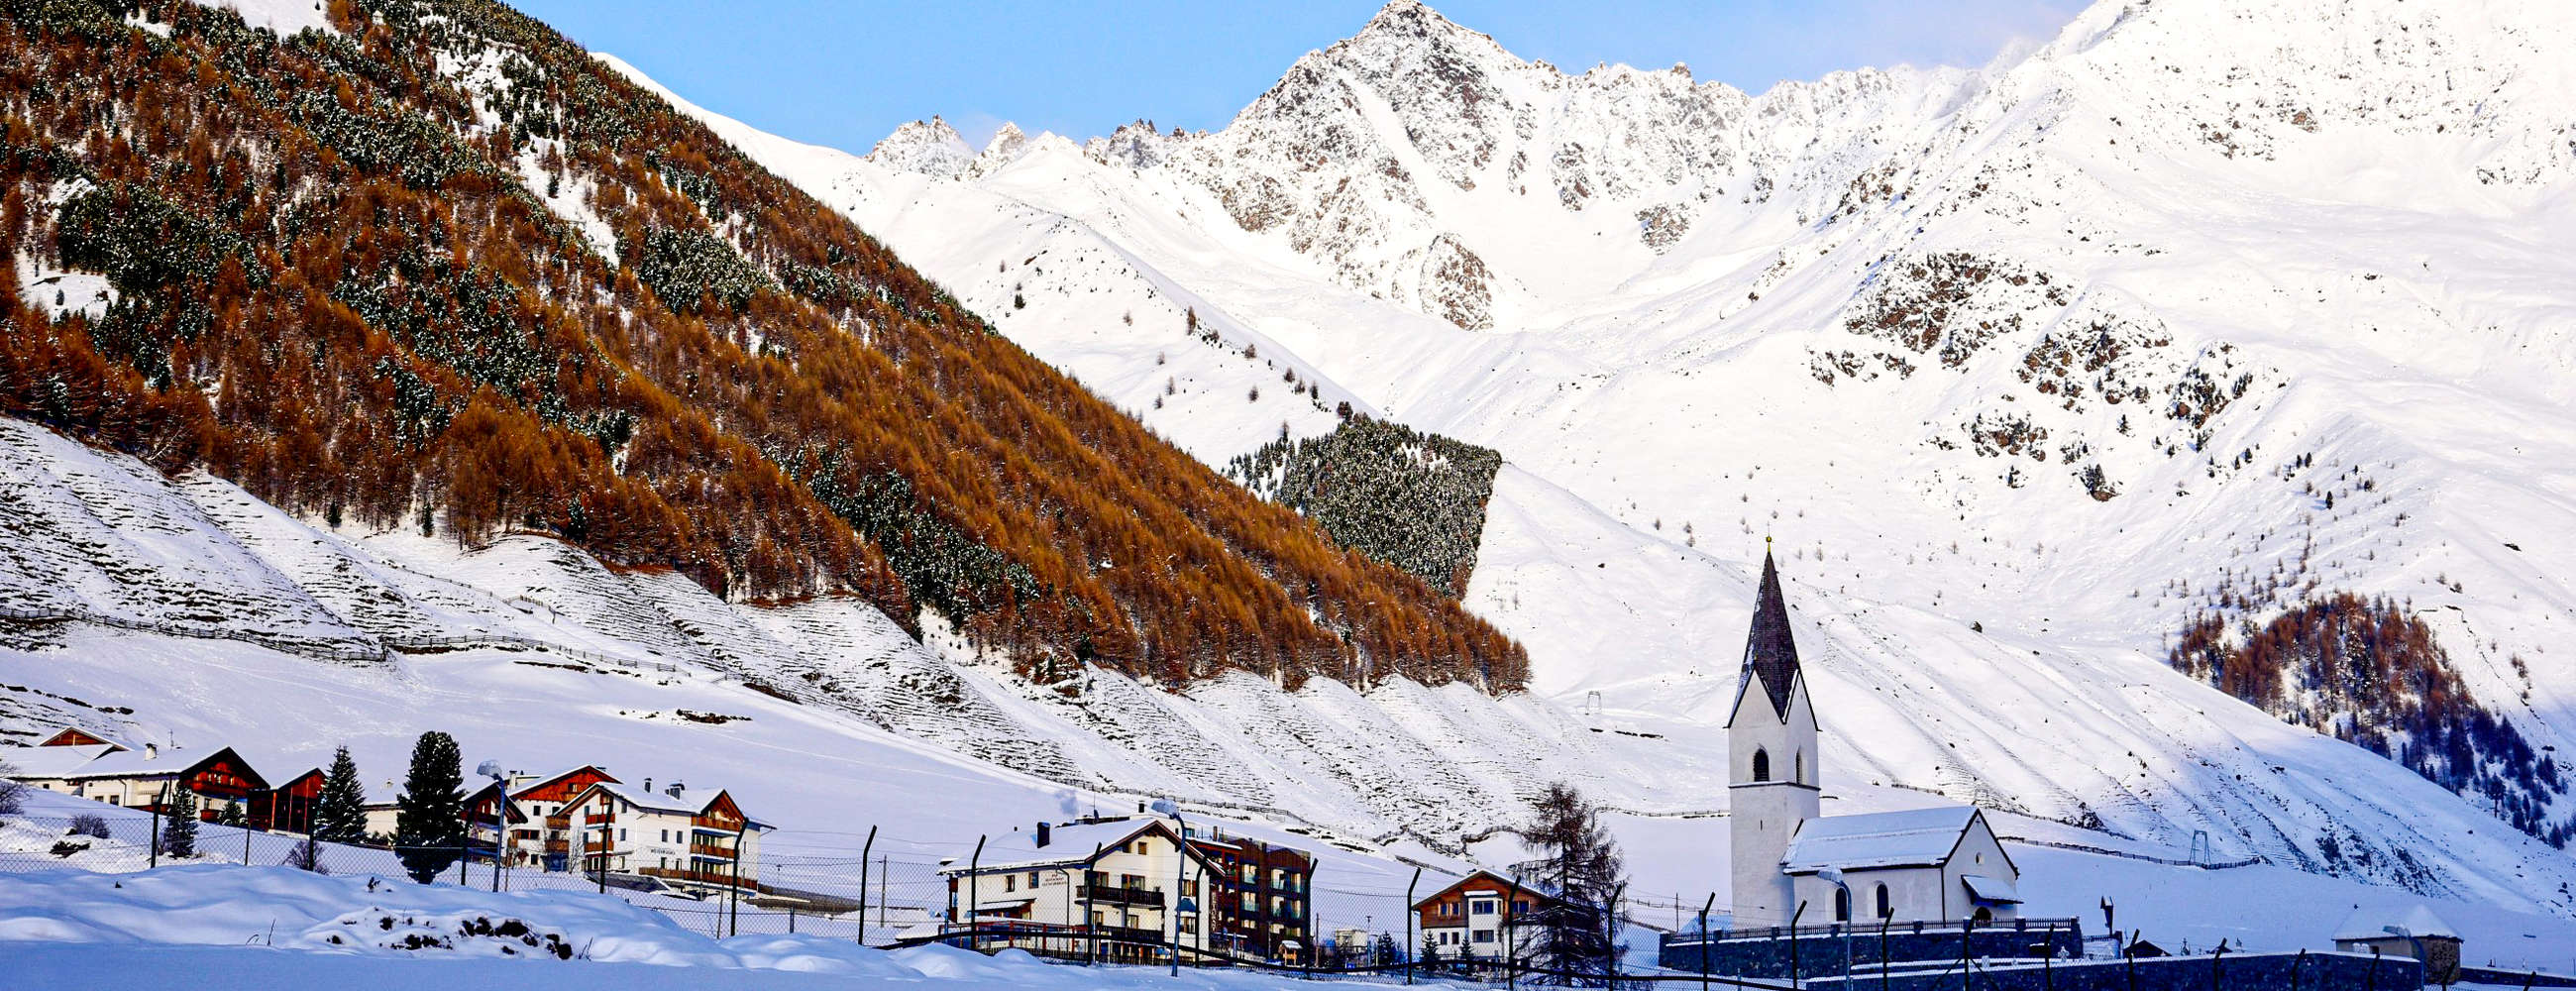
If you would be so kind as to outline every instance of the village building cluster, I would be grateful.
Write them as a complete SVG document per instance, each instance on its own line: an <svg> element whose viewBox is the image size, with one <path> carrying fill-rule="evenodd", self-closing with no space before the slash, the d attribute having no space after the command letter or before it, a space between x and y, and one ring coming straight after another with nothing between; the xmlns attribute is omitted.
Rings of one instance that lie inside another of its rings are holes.
<svg viewBox="0 0 2576 991"><path fill-rule="evenodd" d="M468 858L486 863L497 854L506 865L555 872L650 878L683 889L757 889L760 836L774 827L747 815L724 789L691 788L675 779L657 788L652 778L630 785L594 764L546 774L510 772L463 797ZM65 728L31 746L0 748L0 760L27 786L131 808L168 813L180 791L193 797L197 817L208 822L237 822L251 829L297 835L310 834L325 775L317 765L274 785L231 746L201 752L147 743L134 748L76 728ZM365 805L365 832L380 845L390 844L396 831L397 802L386 800Z"/></svg>

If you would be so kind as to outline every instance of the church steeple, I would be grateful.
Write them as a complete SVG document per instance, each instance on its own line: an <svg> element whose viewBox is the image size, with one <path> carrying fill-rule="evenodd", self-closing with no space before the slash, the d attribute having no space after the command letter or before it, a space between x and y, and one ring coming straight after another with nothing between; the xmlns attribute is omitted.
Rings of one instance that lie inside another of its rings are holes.
<svg viewBox="0 0 2576 991"><path fill-rule="evenodd" d="M1746 677L1758 677L1776 713L1785 718L1789 708L1795 681L1799 676L1799 660L1774 561L1767 547L1755 607L1746 642L1743 664Z"/></svg>

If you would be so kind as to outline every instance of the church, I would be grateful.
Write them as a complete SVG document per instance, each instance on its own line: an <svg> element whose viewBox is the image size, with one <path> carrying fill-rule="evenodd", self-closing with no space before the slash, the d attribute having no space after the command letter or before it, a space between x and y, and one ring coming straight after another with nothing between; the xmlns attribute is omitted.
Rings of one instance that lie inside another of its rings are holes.
<svg viewBox="0 0 2576 991"><path fill-rule="evenodd" d="M1861 921L1940 922L2009 920L2019 914L2018 871L1978 809L1966 805L1825 817L1820 812L1822 765L1817 716L1810 700L1774 562L1766 550L1755 609L1745 645L1740 686L1728 720L1730 779L1733 927L1737 929Z"/></svg>

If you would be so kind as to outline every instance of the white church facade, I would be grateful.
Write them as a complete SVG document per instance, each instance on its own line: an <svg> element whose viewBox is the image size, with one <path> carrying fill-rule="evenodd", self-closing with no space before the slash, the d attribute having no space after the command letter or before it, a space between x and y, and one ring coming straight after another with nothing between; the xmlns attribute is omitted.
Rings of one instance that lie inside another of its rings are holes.
<svg viewBox="0 0 2576 991"><path fill-rule="evenodd" d="M1821 754L1817 716L1807 690L1775 565L1766 552L1739 685L1728 722L1733 926L1737 929L1844 922L1989 921L2017 916L2019 873L1979 810L1962 805L1831 817L1821 815Z"/></svg>

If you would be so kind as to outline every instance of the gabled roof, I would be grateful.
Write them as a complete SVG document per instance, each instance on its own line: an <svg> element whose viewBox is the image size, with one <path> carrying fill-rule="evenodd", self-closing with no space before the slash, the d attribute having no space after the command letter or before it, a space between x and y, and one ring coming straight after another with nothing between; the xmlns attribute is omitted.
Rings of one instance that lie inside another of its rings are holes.
<svg viewBox="0 0 2576 991"><path fill-rule="evenodd" d="M176 749L147 751L122 750L111 744L96 745L19 748L4 758L21 767L19 776L76 779L173 776L189 774L207 765L226 758L237 764L254 788L264 789L269 786L246 759L228 746L209 752ZM49 752L70 754L52 765L58 770L40 771L28 769L30 763L20 763L21 755L42 755ZM78 759L80 754L93 754L87 760Z"/></svg>
<svg viewBox="0 0 2576 991"><path fill-rule="evenodd" d="M1456 881L1416 901L1413 906L1417 910L1451 895L1475 881L1482 879L1502 886L1508 890L1528 893L1541 900L1550 901L1556 900L1552 885L1528 879L1518 880L1488 869L1478 868Z"/></svg>
<svg viewBox="0 0 2576 991"><path fill-rule="evenodd" d="M971 864L978 873L999 869L1014 870L1087 864L1094 859L1095 853L1108 854L1148 832L1169 842L1177 842L1177 833L1161 818L1129 818L1050 826L1048 844L1039 847L1034 831L1020 831L987 837L980 857L956 856L943 859L942 872L963 873ZM1183 844L1188 856L1205 866L1209 856L1195 844Z"/></svg>
<svg viewBox="0 0 2576 991"><path fill-rule="evenodd" d="M53 735L35 745L41 747L72 746L85 746L103 744L113 746L117 749L128 749L106 738L94 735L76 727L65 727Z"/></svg>
<svg viewBox="0 0 2576 991"><path fill-rule="evenodd" d="M740 813L739 807L724 789L695 789L677 788L650 792L616 783L600 782L591 785L566 802L567 808L579 804L594 792L612 796L637 808L661 813L696 816L705 814L719 805L732 806L735 812ZM744 821L750 829L768 831L772 826L744 815Z"/></svg>
<svg viewBox="0 0 2576 991"><path fill-rule="evenodd" d="M2390 906L2373 906L2357 908L2336 927L2332 939L2336 941L2365 941L2398 938L2387 928L2395 927L2412 936L2420 938L2461 939L2459 933L2424 904L2418 903L2408 907Z"/></svg>
<svg viewBox="0 0 2576 991"><path fill-rule="evenodd" d="M507 812L507 820L512 823L523 823L530 820L519 803L501 794L502 788L498 782L487 782L482 787L465 795L461 802L467 820L488 824L489 817L477 814L477 807L500 798L500 804Z"/></svg>
<svg viewBox="0 0 2576 991"><path fill-rule="evenodd" d="M1803 821L1784 854L1781 868L1789 874L1808 874L1827 868L1850 870L1881 868L1935 866L1946 862L1980 813L1971 806L1946 806L1903 811L1823 817Z"/></svg>
<svg viewBox="0 0 2576 991"><path fill-rule="evenodd" d="M2018 897L2017 887L2012 881L1985 875L1962 875L1961 879L1973 901L1984 904L2019 904L2023 900Z"/></svg>
<svg viewBox="0 0 2576 991"><path fill-rule="evenodd" d="M598 766L587 764L573 767L543 778L531 781L511 790L514 797L555 784L582 772L587 771L594 773L603 781L614 783L620 781Z"/></svg>
<svg viewBox="0 0 2576 991"><path fill-rule="evenodd" d="M21 778L50 778L67 777L102 756L120 750L115 744L101 743L86 745L46 745L0 749L0 763L4 763L11 769L13 776Z"/></svg>

